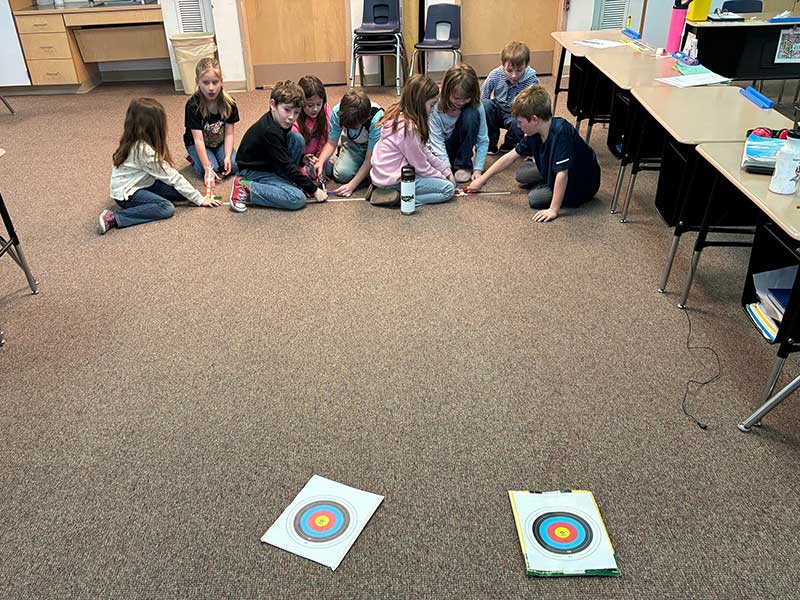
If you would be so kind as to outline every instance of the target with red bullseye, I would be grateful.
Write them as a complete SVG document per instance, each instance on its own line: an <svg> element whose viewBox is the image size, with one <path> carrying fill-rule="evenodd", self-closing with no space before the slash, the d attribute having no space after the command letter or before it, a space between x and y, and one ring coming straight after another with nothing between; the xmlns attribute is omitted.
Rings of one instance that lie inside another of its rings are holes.
<svg viewBox="0 0 800 600"><path fill-rule="evenodd" d="M550 552L563 555L570 555L578 553L586 549L591 545L593 538L592 528L585 519L575 513L567 512L546 512L537 517L532 526L532 533L535 541L543 548Z"/></svg>
<svg viewBox="0 0 800 600"><path fill-rule="evenodd" d="M341 502L330 499L323 499L306 503L297 510L292 521L292 532L305 541L315 543L323 543L330 542L339 538L347 532L352 519L350 510Z"/></svg>

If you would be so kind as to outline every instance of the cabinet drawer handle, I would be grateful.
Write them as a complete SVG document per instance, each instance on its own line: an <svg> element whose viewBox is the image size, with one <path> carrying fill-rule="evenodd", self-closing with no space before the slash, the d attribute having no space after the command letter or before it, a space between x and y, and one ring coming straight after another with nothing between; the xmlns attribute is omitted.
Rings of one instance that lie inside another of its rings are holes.
<svg viewBox="0 0 800 600"><path fill-rule="evenodd" d="M46 75L49 77L56 77L61 75L60 72L54 72L56 73L50 72L46 72Z"/></svg>
<svg viewBox="0 0 800 600"><path fill-rule="evenodd" d="M49 45L45 46L41 46L39 47L43 50L53 50L55 46Z"/></svg>
<svg viewBox="0 0 800 600"><path fill-rule="evenodd" d="M33 26L36 27L47 27L48 25L48 23L34 23Z"/></svg>

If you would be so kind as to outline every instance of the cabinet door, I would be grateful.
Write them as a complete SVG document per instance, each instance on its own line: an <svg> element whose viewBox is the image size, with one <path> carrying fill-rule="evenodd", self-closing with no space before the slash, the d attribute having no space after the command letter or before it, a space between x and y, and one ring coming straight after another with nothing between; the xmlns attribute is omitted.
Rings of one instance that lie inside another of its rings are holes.
<svg viewBox="0 0 800 600"><path fill-rule="evenodd" d="M350 10L350 0L316 0L312 3L303 3L296 0L244 0L250 52L256 86L270 85L280 80L290 79L295 81L304 75L311 74L317 75L326 84L341 84L346 82L345 65L347 61L346 48L348 37L345 31L345 9Z"/></svg>
<svg viewBox="0 0 800 600"><path fill-rule="evenodd" d="M508 41L519 41L525 43L531 50L531 66L539 73L548 73L552 72L554 43L550 33L558 29L558 14L562 9L561 0L538 0L531 2L525 2L518 0L493 0L489 2L473 1L462 2L462 50L464 62L471 64L476 70L479 76L485 76L492 69L500 65L500 50Z"/></svg>

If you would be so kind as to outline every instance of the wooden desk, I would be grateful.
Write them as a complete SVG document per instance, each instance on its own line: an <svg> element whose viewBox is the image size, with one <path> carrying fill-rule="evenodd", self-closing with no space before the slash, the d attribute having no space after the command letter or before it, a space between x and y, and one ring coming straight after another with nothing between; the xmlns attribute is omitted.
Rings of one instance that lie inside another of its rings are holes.
<svg viewBox="0 0 800 600"><path fill-rule="evenodd" d="M682 149L681 155L685 163L690 150L698 143L736 141L744 140L746 130L761 126L779 129L791 126L791 122L775 111L760 109L742 96L737 86L722 86L679 88L666 86L633 88L631 92L647 116L658 124L673 141L673 145ZM663 206L673 211L668 213L659 210L669 226L674 225L678 207L674 202L675 194L671 200ZM630 197L629 193L623 209L622 221L626 220ZM665 178L658 178L660 187ZM662 198L666 199L666 193L661 193Z"/></svg>
<svg viewBox="0 0 800 600"><path fill-rule="evenodd" d="M98 84L100 79L97 63L111 61L169 58L161 8L158 4L90 8L84 7L50 7L22 6L25 0L17 0L14 4L14 16L33 86L79 86L75 88L63 88L67 91L84 92Z"/></svg>
<svg viewBox="0 0 800 600"><path fill-rule="evenodd" d="M752 233L752 229L740 229L754 224L752 213L731 209L725 225L709 226L713 208L709 199L714 193L708 178L698 175L698 161L695 147L702 143L741 142L745 137L748 130L761 126L776 129L792 127L791 121L776 111L758 108L740 94L738 87L719 87L679 88L636 88L631 91L647 114L663 128L667 135L667 141L664 147L655 200L657 210L668 226L675 226L674 235L658 291L665 292L672 265L682 234L687 231L709 231L738 235ZM678 306L684 309L702 249L709 246L738 246L750 244L737 241L720 241L708 242L704 234L698 236L688 278ZM627 217L628 197L623 212L623 220Z"/></svg>
<svg viewBox="0 0 800 600"><path fill-rule="evenodd" d="M619 30L592 30L588 31L554 31L549 34L561 48L560 58L557 70L553 103L553 113L556 109L559 92L568 91L567 106L571 113L578 118L577 124L579 127L582 111L581 95L584 90L585 77L583 77L586 63L585 58L589 53L598 52L604 53L609 52L632 52L631 48L627 45L613 48L600 49L575 43L578 41L590 39L600 39L610 41L623 41L624 37ZM569 87L565 88L561 87L564 65L567 51L572 55L569 78Z"/></svg>
<svg viewBox="0 0 800 600"><path fill-rule="evenodd" d="M739 22L697 21L687 21L685 31L693 33L697 37L698 57L702 64L713 71L732 79L749 80L782 79L800 78L800 63L775 63L774 59L781 30L796 28L799 23L769 23L768 19L776 13L756 13L754 14L743 14L746 18L755 17L756 21L747 20Z"/></svg>
<svg viewBox="0 0 800 600"><path fill-rule="evenodd" d="M750 174L740 168L743 142L703 144L697 146L697 152L715 171L715 186L722 177L744 198L750 201L763 214L757 223L742 299L742 306L758 301L753 280L753 274L800 263L800 209L796 208L800 197L774 194L768 190L770 176ZM738 426L741 431L748 432L769 412L800 387L800 375L773 395L778 378L789 354L800 350L800 346L795 342L800 332L800 277L797 277L774 343L779 344L776 360L771 374L762 395L760 407ZM720 201L727 203L731 200L729 195Z"/></svg>
<svg viewBox="0 0 800 600"><path fill-rule="evenodd" d="M672 58L659 58L652 54L632 50L631 52L610 54L594 53L587 58L597 71L611 83L611 100L607 141L607 147L614 156L620 159L620 166L611 203L611 213L616 212L617 203L627 169L631 162L631 154L630 141L636 138L633 130L647 125L646 120L641 122L636 117L642 114L634 105L636 100L632 98L630 90L635 87L664 87L669 85L656 81L657 78L674 76L680 74L674 67L676 61ZM647 142L641 150L643 156L648 156L648 160L637 163L636 172L658 168L664 139L658 130L642 138ZM592 97L595 104L608 92L602 89L602 83L598 77L595 92ZM596 114L595 105L591 103L590 114Z"/></svg>

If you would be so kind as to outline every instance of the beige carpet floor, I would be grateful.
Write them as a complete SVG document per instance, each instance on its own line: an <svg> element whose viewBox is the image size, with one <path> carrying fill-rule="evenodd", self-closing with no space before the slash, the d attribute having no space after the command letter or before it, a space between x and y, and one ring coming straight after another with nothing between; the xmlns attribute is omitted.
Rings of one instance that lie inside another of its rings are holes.
<svg viewBox="0 0 800 600"><path fill-rule="evenodd" d="M710 350L687 351L688 316L674 306L688 266L692 235L682 245L667 296L655 291L671 235L653 208L657 173L640 176L628 225L621 225L608 211L618 165L605 147L605 129L596 126L592 141L604 171L599 198L547 225L533 223L525 194L506 173L487 186L513 195L461 200L419 210L413 217L355 202L311 206L297 213L252 209L247 214L180 206L171 220L97 236L96 217L106 206L111 160L131 96L155 95L169 111L171 149L180 157L184 101L166 85L103 85L87 95L14 97L15 117L0 111L0 187L42 291L31 297L22 274L7 256L0 259L0 322L8 340L0 358L0 598L627 598L793 598L798 592L800 407L788 400L752 435L741 434L735 426L755 405L775 354L746 319L739 302L749 254L747 249L707 249L690 301L693 345L712 346L720 356L721 378L689 396L688 409L710 425L703 431L682 413L681 400L687 379L708 379L717 369ZM576 488L594 491L618 556L623 578L527 579L506 491ZM336 572L259 542L260 537L314 473L387 497ZM237 94L243 120L236 137L267 108L268 92ZM382 104L393 101L392 90L369 89ZM345 88L331 88L330 99L336 102ZM787 378L797 372L797 361L789 360Z"/></svg>

